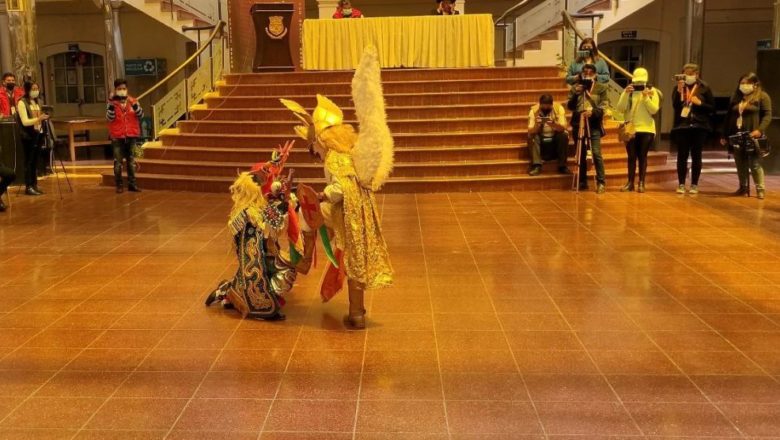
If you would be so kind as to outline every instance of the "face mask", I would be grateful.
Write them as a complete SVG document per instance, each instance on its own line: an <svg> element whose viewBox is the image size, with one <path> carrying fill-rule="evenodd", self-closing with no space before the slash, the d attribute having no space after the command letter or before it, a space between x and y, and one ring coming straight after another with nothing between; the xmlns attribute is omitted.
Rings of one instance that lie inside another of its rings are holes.
<svg viewBox="0 0 780 440"><path fill-rule="evenodd" d="M12 91L16 87L15 83L6 83L5 87L6 87L7 90Z"/></svg>
<svg viewBox="0 0 780 440"><path fill-rule="evenodd" d="M38 98L40 93L39 91L31 91L30 93L30 97L34 99Z"/></svg>
<svg viewBox="0 0 780 440"><path fill-rule="evenodd" d="M749 95L753 93L755 89L754 85L750 84L740 84L739 89L743 95Z"/></svg>
<svg viewBox="0 0 780 440"><path fill-rule="evenodd" d="M116 95L121 98L125 98L129 95L128 94L127 90L118 90L117 92L116 90Z"/></svg>
<svg viewBox="0 0 780 440"><path fill-rule="evenodd" d="M694 75L685 75L685 83L690 86L695 84L697 81L697 77Z"/></svg>
<svg viewBox="0 0 780 440"><path fill-rule="evenodd" d="M578 58L587 58L592 56L591 52L587 50L579 50L577 54Z"/></svg>
<svg viewBox="0 0 780 440"><path fill-rule="evenodd" d="M352 11L352 9L351 8L347 9L345 9L347 8L343 9L343 14L347 15L351 15Z"/></svg>

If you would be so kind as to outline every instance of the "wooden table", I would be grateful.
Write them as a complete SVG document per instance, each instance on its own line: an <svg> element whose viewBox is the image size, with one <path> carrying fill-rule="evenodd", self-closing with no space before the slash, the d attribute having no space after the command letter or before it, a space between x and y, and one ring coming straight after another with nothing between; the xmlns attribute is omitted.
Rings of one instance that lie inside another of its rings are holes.
<svg viewBox="0 0 780 440"><path fill-rule="evenodd" d="M76 132L95 130L107 130L107 121L104 119L73 119L71 120L53 120L55 129L60 130L64 124L67 126L70 160L71 162L75 162L76 155L75 151L77 147L111 145L111 139L82 141L76 141L75 136Z"/></svg>

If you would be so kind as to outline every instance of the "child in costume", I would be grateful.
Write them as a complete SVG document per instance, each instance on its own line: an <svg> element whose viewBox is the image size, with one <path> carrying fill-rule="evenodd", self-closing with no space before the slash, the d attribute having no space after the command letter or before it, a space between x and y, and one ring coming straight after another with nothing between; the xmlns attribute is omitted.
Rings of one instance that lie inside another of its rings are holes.
<svg viewBox="0 0 780 440"><path fill-rule="evenodd" d="M349 291L349 313L344 319L346 326L358 329L365 329L364 290L385 287L392 284L392 270L387 247L381 232L380 220L374 193L381 188L392 170L393 162L393 140L387 125L377 49L370 47L365 51L352 82L352 94L360 129L358 134L351 125L344 123L342 110L326 97L317 94L317 106L312 115L294 101L281 100L305 125L294 127L297 134L308 141L313 155L323 161L327 185L320 195L320 208L326 226L332 232L322 237L326 244L330 235L334 236L336 249L324 278L320 293L325 302L341 289L346 277Z"/></svg>
<svg viewBox="0 0 780 440"><path fill-rule="evenodd" d="M245 317L267 320L285 320L285 315L280 311L285 302L283 296L292 289L299 271L308 272L311 259L311 255L306 259L296 212L297 202L291 191L289 179L281 177L281 172L293 143L289 142L275 154L271 162L256 165L250 173L241 173L230 189L234 204L228 225L233 238L239 267L232 280L224 280L206 299L206 306L220 300L226 308L235 308Z"/></svg>

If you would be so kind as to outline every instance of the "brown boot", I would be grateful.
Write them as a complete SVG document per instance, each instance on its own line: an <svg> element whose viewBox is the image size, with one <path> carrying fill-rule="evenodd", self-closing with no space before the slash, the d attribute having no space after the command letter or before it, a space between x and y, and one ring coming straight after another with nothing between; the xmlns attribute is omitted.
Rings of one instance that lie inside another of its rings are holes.
<svg viewBox="0 0 780 440"><path fill-rule="evenodd" d="M304 252L302 258L296 266L296 271L301 274L306 275L310 270L313 263L313 257L316 245L316 232L302 232L303 238Z"/></svg>
<svg viewBox="0 0 780 440"><path fill-rule="evenodd" d="M348 282L349 306L349 314L344 317L344 324L349 328L360 330L365 329L365 315L366 311L364 305L364 289L356 282L349 280Z"/></svg>

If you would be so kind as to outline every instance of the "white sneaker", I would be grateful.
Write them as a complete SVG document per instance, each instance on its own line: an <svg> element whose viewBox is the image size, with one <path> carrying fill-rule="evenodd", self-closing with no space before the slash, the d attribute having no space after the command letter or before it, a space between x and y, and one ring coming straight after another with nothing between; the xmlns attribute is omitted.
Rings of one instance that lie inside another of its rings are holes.
<svg viewBox="0 0 780 440"><path fill-rule="evenodd" d="M683 184L679 185L676 191L679 194L684 194L685 192L685 186L686 185Z"/></svg>
<svg viewBox="0 0 780 440"><path fill-rule="evenodd" d="M688 194L698 194L698 186L696 185L691 185L691 186L688 192L690 193Z"/></svg>

